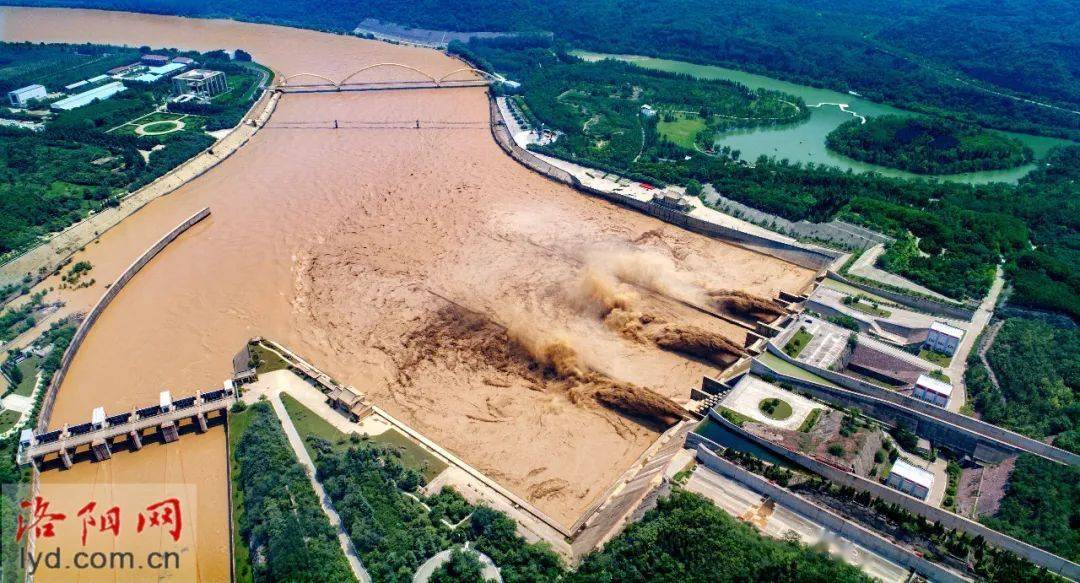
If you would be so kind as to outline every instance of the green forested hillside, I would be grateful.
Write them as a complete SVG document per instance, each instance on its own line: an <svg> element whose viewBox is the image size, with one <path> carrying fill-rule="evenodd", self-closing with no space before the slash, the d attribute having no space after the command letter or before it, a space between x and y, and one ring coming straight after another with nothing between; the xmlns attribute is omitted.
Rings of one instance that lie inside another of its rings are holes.
<svg viewBox="0 0 1080 583"><path fill-rule="evenodd" d="M1080 389L1080 329L1056 327L1039 321L1021 318L1011 318L1004 321L986 357L1001 388L993 385L985 368L975 355L970 361L966 379L971 404L984 420L1038 439L1056 436L1055 445L1080 452L1080 401L1077 394Z"/></svg>
<svg viewBox="0 0 1080 583"><path fill-rule="evenodd" d="M517 31L544 30L578 47L607 52L641 54L731 66L767 73L803 83L856 91L869 98L928 112L942 113L1004 129L1080 136L1080 115L1070 112L1080 100L1080 53L1077 49L1078 3L1060 0L1045 4L1036 0L903 0L895 2L764 0L666 0L645 3L634 0L411 0L403 3L368 0L289 0L256 3L239 0L13 0L15 4L78 6L202 16L218 16L283 23L337 31L350 30L367 17L431 29ZM1067 106L1065 110L1043 107L986 91L986 87L998 92L1017 92Z"/></svg>
<svg viewBox="0 0 1080 583"><path fill-rule="evenodd" d="M1080 271L1076 267L1080 252L1080 224L1080 145L1058 150L1046 157L1043 165L1015 184L972 185L934 181L886 178L875 174L855 174L830 167L762 158L745 163L733 152L709 152L698 144L684 145L664 139L655 124L643 123L644 140L627 131L620 135L629 143L623 156L609 156L595 147L576 110L552 106L572 81L577 60L544 37L453 43L451 48L479 64L522 81L521 96L531 113L567 135L539 150L657 184L687 184L692 180L713 185L722 195L789 219L823 222L839 216L890 234L899 239L880 260L886 268L956 299L983 297L992 283L995 268L1002 260L1015 289L1012 302L1080 315ZM592 65L610 70L596 75L617 74L632 86L645 87L651 75L624 63L606 61Z"/></svg>

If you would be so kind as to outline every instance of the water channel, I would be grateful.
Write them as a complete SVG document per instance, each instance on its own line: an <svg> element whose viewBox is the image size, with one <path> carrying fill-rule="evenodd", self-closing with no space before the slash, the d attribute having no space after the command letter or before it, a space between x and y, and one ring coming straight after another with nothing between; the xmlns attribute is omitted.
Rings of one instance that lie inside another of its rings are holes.
<svg viewBox="0 0 1080 583"><path fill-rule="evenodd" d="M900 115L914 115L918 114L836 91L802 85L733 69L643 56L594 53L574 50L574 54L587 60L618 59L646 68L690 75L704 79L723 79L741 83L753 89L761 88L785 92L802 98L811 108L811 118L791 125L740 129L719 134L716 146L727 146L741 152L742 159L755 160L761 155L805 163L823 164L857 172L877 172L883 175L899 177L927 177L877 165L857 161L826 149L825 136L839 125L858 116L869 117L891 114ZM937 176L941 179L976 184L995 182L1015 182L1033 169L1053 147L1070 144L1068 140L1008 132L1001 132L1019 140L1032 149L1036 157L1033 163L1009 169Z"/></svg>

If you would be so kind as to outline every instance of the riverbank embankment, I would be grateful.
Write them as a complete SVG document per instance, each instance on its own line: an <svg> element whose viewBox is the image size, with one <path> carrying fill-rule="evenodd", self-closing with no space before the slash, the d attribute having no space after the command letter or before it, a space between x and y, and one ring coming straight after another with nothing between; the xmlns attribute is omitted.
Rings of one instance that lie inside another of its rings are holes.
<svg viewBox="0 0 1080 583"><path fill-rule="evenodd" d="M281 96L271 91L264 91L263 95L252 106L240 123L205 150L141 188L125 196L116 207L105 209L82 220L51 236L40 244L0 266L0 286L22 282L29 275L32 286L52 273L77 252L106 232L159 197L172 193L185 184L201 176L229 157L247 143L269 120Z"/></svg>

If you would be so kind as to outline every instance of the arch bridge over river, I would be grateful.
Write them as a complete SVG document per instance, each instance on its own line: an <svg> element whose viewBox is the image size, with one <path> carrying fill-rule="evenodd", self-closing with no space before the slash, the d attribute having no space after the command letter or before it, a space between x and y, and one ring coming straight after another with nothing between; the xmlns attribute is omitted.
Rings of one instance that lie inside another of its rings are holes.
<svg viewBox="0 0 1080 583"><path fill-rule="evenodd" d="M337 81L321 74L301 72L285 76L274 86L274 90L283 93L305 93L328 92L447 88L484 86L496 82L507 82L504 77L471 67L462 67L437 77L419 68L397 62L381 62L360 67ZM401 79L381 81L358 81L354 79L365 72L379 68L395 68L413 72L423 77L423 79ZM468 78L451 79L455 75L461 77L468 74Z"/></svg>

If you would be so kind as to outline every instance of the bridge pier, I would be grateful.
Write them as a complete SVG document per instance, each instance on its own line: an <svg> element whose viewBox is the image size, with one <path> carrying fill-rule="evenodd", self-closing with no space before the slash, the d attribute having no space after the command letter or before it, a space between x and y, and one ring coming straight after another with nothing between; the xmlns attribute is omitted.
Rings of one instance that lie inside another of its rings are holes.
<svg viewBox="0 0 1080 583"><path fill-rule="evenodd" d="M91 444L91 449L95 461L100 462L111 459L111 449L107 440L103 439L96 439Z"/></svg>
<svg viewBox="0 0 1080 583"><path fill-rule="evenodd" d="M179 440L178 428L173 421L166 421L159 426L159 432L164 443L171 443Z"/></svg>
<svg viewBox="0 0 1080 583"><path fill-rule="evenodd" d="M196 429L198 433L205 433L208 429L206 417L204 413L199 413L193 417L196 424Z"/></svg>
<svg viewBox="0 0 1080 583"><path fill-rule="evenodd" d="M72 466L72 461L71 456L66 448L59 448L59 458L65 470L66 469L70 469Z"/></svg>
<svg viewBox="0 0 1080 583"><path fill-rule="evenodd" d="M141 432L139 431L133 430L128 433L129 438L130 450L133 451L137 451L141 450L143 446Z"/></svg>

